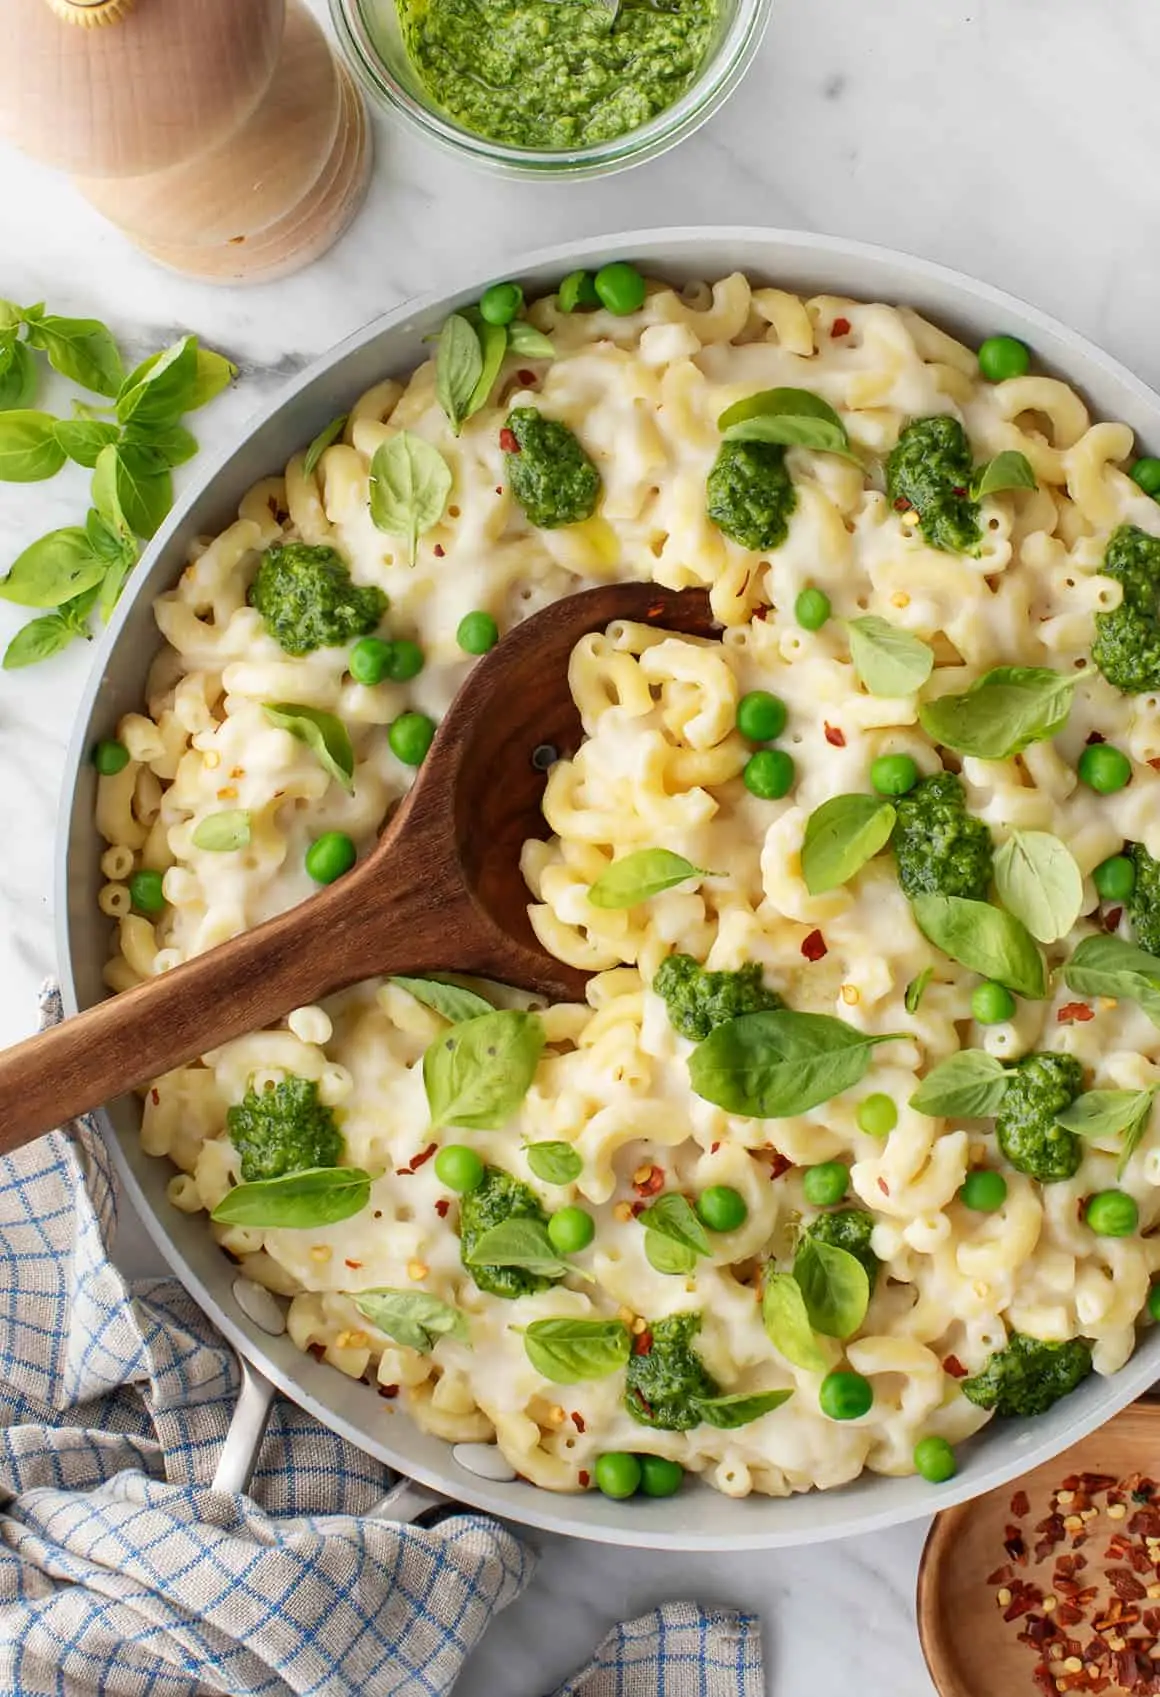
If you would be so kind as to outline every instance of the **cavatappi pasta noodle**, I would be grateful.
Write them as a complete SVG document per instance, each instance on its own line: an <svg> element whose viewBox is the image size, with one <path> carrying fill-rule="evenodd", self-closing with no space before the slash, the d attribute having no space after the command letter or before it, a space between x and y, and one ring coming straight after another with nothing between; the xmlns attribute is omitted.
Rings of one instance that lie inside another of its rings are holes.
<svg viewBox="0 0 1160 1697"><path fill-rule="evenodd" d="M920 1075L967 1046L1008 1061L1044 1047L1077 1057L1088 1089L1148 1089L1160 1082L1160 1034L1136 1004L1088 998L1095 1017L1072 1020L1064 984L993 1026L971 1022L973 975L923 938L886 851L842 887L811 896L800 864L805 821L829 797L865 791L875 756L908 753L930 775L941 759L919 724L917 694L886 700L859 687L844 621L874 613L933 646L937 666L923 699L962 690L998 664L1051 667L1077 679L1066 730L1008 760L959 760L967 804L1001 843L1013 828L1055 833L1084 874L1083 919L1047 956L1061 962L1099 911L1091 871L1130 840L1160 851L1160 700L1118 693L1092 667L1093 615L1116 604L1120 585L1098 572L1110 531L1125 521L1160 536L1160 509L1125 475L1133 438L1123 425L1095 422L1069 386L1039 375L983 382L974 353L906 309L754 286L739 274L680 293L655 283L636 314L561 313L551 297L530 310L557 350L553 361L509 356L492 401L454 436L436 398L433 363L368 391L309 476L301 453L247 496L233 525L201 546L155 611L164 645L152 668L145 711L119 724L129 763L98 786L104 910L116 923L106 982L117 992L258 924L311 894L304 853L322 832L344 831L365 854L410 776L388 747L387 726L408 708L440 717L473 662L455 642L462 615L484 608L503 630L556 597L618 578L707 588L724 637L711 643L624 623L580 642L569 671L585 744L549 773L543 809L554 836L523 851L534 927L551 954L593 973L586 1003L543 1010L547 1044L525 1099L500 1131L433 1128L419 1062L447 1023L392 982L369 982L159 1078L143 1098L143 1145L174 1164L173 1204L210 1211L240 1176L225 1117L251 1086L295 1075L314 1081L341 1124L346 1162L376 1174L369 1207L341 1224L304 1230L208 1226L250 1277L289 1299L289 1334L346 1373L397 1388L412 1419L447 1440L494 1440L524 1478L557 1491L587 1486L601 1451L644 1450L674 1458L725 1494L782 1494L910 1470L919 1438L965 1439L989 1417L959 1392L956 1372L978 1373L1014 1329L1045 1340L1092 1339L1096 1371L1113 1374L1128 1358L1160 1253L1160 1141L1147 1133L1118 1181L1115 1143L1087 1142L1075 1176L1048 1186L1002 1166L992 1120L938 1119L907 1105ZM853 445L878 467L909 420L948 412L965 425L976 462L1018 449L1034 469L1038 490L983 498L979 557L937 551L886 496L881 475L829 453L788 450L797 503L784 544L763 554L731 542L706 515L705 487L725 406L782 384L812 391L838 409ZM741 1118L692 1092L684 1040L650 982L673 950L718 970L756 962L791 1008L838 1017L861 1032L905 1034L876 1050L860 1084L788 1119ZM882 1274L844 1363L871 1381L874 1405L860 1420L832 1420L819 1407L820 1374L791 1365L765 1333L758 1289L763 1261L786 1256L804 1215L803 1168L834 1159L851 1167L850 1204L871 1210ZM547 1317L621 1317L631 1329L690 1310L703 1316L696 1350L724 1392L793 1389L784 1406L736 1429L649 1430L625 1413L623 1373L562 1386L539 1375L516 1328ZM577 1202L596 1219L586 1283L575 1277L513 1302L483 1293L461 1263L456 1202L420 1153L455 1141L531 1185L549 1210ZM357 582L389 594L388 634L418 641L427 663L411 682L361 685L347 671L349 645L285 654L246 599L263 548L287 539L335 546ZM509 406L534 406L572 427L600 472L604 491L593 517L546 531L528 522L509 489L499 431ZM410 563L368 515L369 459L402 428L438 446L454 477L449 503ZM672 1191L732 1186L748 1215L684 1276L654 1270L633 1207L655 1183ZM428 1354L395 1343L362 1316L353 1295L378 1286L428 1290L467 1315L471 1343L443 1336ZM758 688L782 698L797 784L782 800L760 799L740 778L752 749L735 726L738 699ZM617 857L660 846L711 872L625 910L594 908L587 890ZM357 757L351 794L263 712L266 701L296 701L338 715ZM1080 785L1075 763L1094 732L1132 756L1132 783L1107 796ZM1082 1221L1082 1199L1118 1183L1139 1205L1141 1229L1125 1237L1096 1236ZM230 854L197 848L193 830L207 814L237 807L252 817L250 846ZM583 1161L574 1183L547 1186L528 1169L526 1143L570 1143ZM970 1167L1003 1167L1008 1197L997 1213L970 1211L956 1197ZM165 874L161 917L132 911L128 878L142 866ZM859 1129L859 1104L873 1092L893 1098L898 1123L885 1139ZM812 632L795 621L794 600L806 586L825 591L834 615ZM904 993L929 968L931 981L913 1013Z"/></svg>

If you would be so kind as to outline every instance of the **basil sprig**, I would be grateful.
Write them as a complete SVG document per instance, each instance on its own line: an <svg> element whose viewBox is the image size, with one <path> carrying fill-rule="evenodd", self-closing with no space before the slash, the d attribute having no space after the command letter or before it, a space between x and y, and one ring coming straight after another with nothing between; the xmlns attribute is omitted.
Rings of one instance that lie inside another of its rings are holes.
<svg viewBox="0 0 1160 1697"><path fill-rule="evenodd" d="M924 893L913 898L912 909L918 926L928 940L961 965L1030 999L1040 999L1046 995L1047 980L1044 960L1032 936L1017 917L987 903L964 898Z"/></svg>
<svg viewBox="0 0 1160 1697"><path fill-rule="evenodd" d="M982 1050L966 1049L952 1055L932 1069L923 1079L908 1101L911 1107L929 1116L972 1118L990 1117L998 1113L1010 1081L1009 1073L997 1058Z"/></svg>
<svg viewBox="0 0 1160 1697"><path fill-rule="evenodd" d="M906 1033L866 1034L833 1017L782 1009L746 1014L717 1026L695 1049L689 1059L690 1080L697 1095L731 1112L755 1118L780 1118L802 1114L857 1084L866 1072L875 1046L904 1037Z"/></svg>
<svg viewBox="0 0 1160 1697"><path fill-rule="evenodd" d="M427 1049L423 1058L423 1077L433 1125L489 1130L502 1128L521 1104L532 1081L546 1039L543 1024L535 1014L516 1010L500 1010L462 1021L452 1031L441 1034Z"/></svg>
<svg viewBox="0 0 1160 1697"><path fill-rule="evenodd" d="M309 1169L276 1178L241 1184L230 1190L210 1213L213 1221L260 1229L309 1228L339 1223L361 1211L369 1202L372 1176L364 1170L351 1167Z"/></svg>
<svg viewBox="0 0 1160 1697"><path fill-rule="evenodd" d="M534 1321L523 1331L525 1352L536 1371L552 1382L565 1384L605 1378L627 1364L631 1348L631 1337L626 1327L618 1320L559 1318Z"/></svg>
<svg viewBox="0 0 1160 1697"><path fill-rule="evenodd" d="M1002 666L985 673L962 694L943 696L922 706L918 714L923 728L933 741L972 757L995 760L1010 758L1034 742L1053 738L1067 723L1075 680L1048 668Z"/></svg>
<svg viewBox="0 0 1160 1697"><path fill-rule="evenodd" d="M711 1254L711 1247L705 1229L687 1199L677 1192L669 1192L662 1195L638 1217L646 1232L645 1247L646 1257L655 1270L667 1274L687 1274L693 1271L697 1258Z"/></svg>
<svg viewBox="0 0 1160 1697"><path fill-rule="evenodd" d="M354 751L346 726L334 714L299 703L282 702L263 704L263 711L271 724L286 731L312 751L325 771L349 793L353 793Z"/></svg>
<svg viewBox="0 0 1160 1697"><path fill-rule="evenodd" d="M465 1343L470 1340L467 1318L460 1310L425 1291L379 1287L360 1292L353 1297L356 1307L377 1328L398 1343L424 1354L431 1352L440 1338L446 1336Z"/></svg>
<svg viewBox="0 0 1160 1697"><path fill-rule="evenodd" d="M559 1255L552 1243L545 1225L536 1219L523 1216L511 1216L482 1233L476 1241L466 1259L469 1266L516 1267L549 1279L560 1279L573 1269Z"/></svg>
<svg viewBox="0 0 1160 1697"><path fill-rule="evenodd" d="M234 851L250 845L252 832L251 812L241 809L230 809L214 812L203 817L193 831L191 840L194 846L207 851L220 852Z"/></svg>
<svg viewBox="0 0 1160 1697"><path fill-rule="evenodd" d="M563 1186L574 1182L583 1170L583 1162L579 1152L570 1144L561 1140L531 1143L525 1146L525 1152L529 1167L533 1174L544 1182L554 1185Z"/></svg>
<svg viewBox="0 0 1160 1697"><path fill-rule="evenodd" d="M401 430L379 445L371 461L369 503L371 520L380 531L402 538L407 546L409 563L414 564L419 537L436 525L442 517L452 485L452 472L440 452L422 437L410 431Z"/></svg>
<svg viewBox="0 0 1160 1697"><path fill-rule="evenodd" d="M855 674L871 695L883 698L895 698L912 694L925 684L933 670L934 654L929 645L909 632L877 616L867 615L848 622L847 631Z"/></svg>
<svg viewBox="0 0 1160 1697"><path fill-rule="evenodd" d="M312 475L325 451L339 439L346 427L349 415L343 414L331 420L313 439L306 452L303 468L304 475L308 477Z"/></svg>
<svg viewBox="0 0 1160 1697"><path fill-rule="evenodd" d="M1015 450L1005 450L996 455L991 461L976 468L972 478L971 489L972 499L978 500L988 495L1011 490L1038 489L1037 481L1030 463L1024 454Z"/></svg>
<svg viewBox="0 0 1160 1697"><path fill-rule="evenodd" d="M1068 987L1082 994L1108 997L1132 1001L1139 1005L1153 1024L1160 1026L1160 959L1115 936L1101 934L1083 939L1063 969L1064 980Z"/></svg>
<svg viewBox="0 0 1160 1697"><path fill-rule="evenodd" d="M773 1272L767 1275L762 1303L762 1317L767 1336L788 1362L806 1371L825 1372L829 1366L829 1358L816 1339L802 1292L794 1276L788 1273Z"/></svg>
<svg viewBox="0 0 1160 1697"><path fill-rule="evenodd" d="M1140 1090L1113 1089L1092 1091L1082 1094L1056 1116L1056 1122L1077 1135L1093 1140L1121 1138L1117 1174L1121 1176L1149 1126L1157 1087Z"/></svg>
<svg viewBox="0 0 1160 1697"><path fill-rule="evenodd" d="M626 909L693 878L709 875L681 856L665 849L656 848L635 851L614 862L589 888L588 899L591 904L601 909Z"/></svg>
<svg viewBox="0 0 1160 1697"><path fill-rule="evenodd" d="M438 336L435 366L436 397L456 436L464 424L488 403L507 353L530 359L554 359L556 350L550 340L531 323L518 319L505 326L493 324L480 318L475 308L467 312L449 315Z"/></svg>
<svg viewBox="0 0 1160 1697"><path fill-rule="evenodd" d="M1067 935L1077 921L1083 904L1083 878L1073 856L1061 839L1047 832L1015 830L994 856L994 876L997 893L1004 907L1018 918L1038 941L1047 945Z"/></svg>
<svg viewBox="0 0 1160 1697"><path fill-rule="evenodd" d="M850 446L846 429L834 408L819 396L807 390L782 387L760 392L735 403L719 415L718 426L725 440L760 441L829 452L859 463Z"/></svg>
<svg viewBox="0 0 1160 1697"><path fill-rule="evenodd" d="M794 1260L793 1277L800 1291L813 1331L842 1340L850 1338L863 1323L869 1306L871 1290L868 1274L858 1258L840 1246L816 1240L807 1233L803 1238Z"/></svg>
<svg viewBox="0 0 1160 1697"><path fill-rule="evenodd" d="M407 991L416 1000L454 1023L458 1023L496 1011L493 1005L482 996L465 987L437 979L393 975L390 981Z"/></svg>
<svg viewBox="0 0 1160 1697"><path fill-rule="evenodd" d="M749 1424L780 1407L794 1395L792 1387L756 1393L746 1392L732 1393L710 1398L694 1398L693 1405L703 1421L721 1430L734 1430Z"/></svg>
<svg viewBox="0 0 1160 1697"><path fill-rule="evenodd" d="M801 858L802 873L809 893L818 895L845 884L887 844L894 827L897 812L890 802L876 796L861 794L850 794L830 798L810 815L804 834Z"/></svg>

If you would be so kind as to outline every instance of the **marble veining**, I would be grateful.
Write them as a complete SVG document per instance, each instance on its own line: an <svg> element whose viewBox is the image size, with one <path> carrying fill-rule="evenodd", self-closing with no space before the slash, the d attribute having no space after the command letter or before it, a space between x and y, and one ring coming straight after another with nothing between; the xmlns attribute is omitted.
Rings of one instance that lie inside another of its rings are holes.
<svg viewBox="0 0 1160 1697"><path fill-rule="evenodd" d="M479 174L395 127L377 124L378 165L366 206L347 236L324 260L295 278L249 290L219 290L164 274L136 253L51 171L5 153L4 235L0 242L0 296L107 319L132 358L190 327L241 365L238 387L195 421L203 446L220 450L291 372L376 314L417 293L536 244L641 225L732 222L826 230L923 254L1006 287L1067 320L1160 387L1158 181L1160 41L1150 0L1094 6L1090 0L778 0L761 56L731 103L691 141L658 162L600 183L531 185ZM770 1691L844 1697L853 1675L865 1697L930 1697L912 1620L914 1579L924 1528L913 1527L812 1550L722 1557L656 1556L543 1538L544 1563L531 1591L496 1625L459 1683L460 1697L537 1697L578 1664L613 1619L666 1597L687 1596L758 1610L765 1624ZM0 1044L32 1030L37 983L51 967L51 854L63 753L89 657L79 646L52 663L0 678L0 814L5 852L0 891ZM47 484L0 487L0 570L34 537L83 515L86 474L73 467ZM0 603L0 647L25 615ZM124 1241L141 1241L129 1220Z"/></svg>

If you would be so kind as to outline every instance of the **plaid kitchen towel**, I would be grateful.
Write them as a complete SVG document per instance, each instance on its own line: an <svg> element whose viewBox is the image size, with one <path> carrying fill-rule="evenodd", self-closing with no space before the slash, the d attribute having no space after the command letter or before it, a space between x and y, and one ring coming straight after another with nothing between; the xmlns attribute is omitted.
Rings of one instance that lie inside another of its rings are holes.
<svg viewBox="0 0 1160 1697"><path fill-rule="evenodd" d="M371 1513L389 1484L387 1470L289 1403L277 1401L248 1496L213 1490L210 1484L239 1383L235 1357L175 1279L126 1282L108 1258L117 1202L107 1153L93 1123L84 1119L0 1162L0 1692L9 1697L437 1697L448 1691L492 1616L519 1596L535 1566L530 1548L494 1519L454 1511L434 1527L418 1528ZM760 1636L752 1619L674 1603L614 1631L561 1697L761 1697ZM46 1023L61 1018L59 995L49 991L41 1009Z"/></svg>

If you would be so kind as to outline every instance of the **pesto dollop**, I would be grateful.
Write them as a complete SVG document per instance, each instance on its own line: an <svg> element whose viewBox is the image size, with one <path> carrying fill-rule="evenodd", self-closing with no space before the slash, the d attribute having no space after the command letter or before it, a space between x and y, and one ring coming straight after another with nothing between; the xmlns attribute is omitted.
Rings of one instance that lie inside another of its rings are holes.
<svg viewBox="0 0 1160 1697"><path fill-rule="evenodd" d="M708 516L724 534L742 546L759 552L774 549L784 542L788 534L788 522L796 506L796 493L785 465L785 449L778 444L742 441L727 441L723 442L708 476L706 490Z"/></svg>
<svg viewBox="0 0 1160 1697"><path fill-rule="evenodd" d="M674 953L663 960L652 981L652 988L665 1001L670 1023L677 1032L695 1042L703 1041L718 1025L747 1013L776 1009L782 1005L782 998L764 985L759 963L749 963L736 970L706 971L690 954Z"/></svg>
<svg viewBox="0 0 1160 1697"><path fill-rule="evenodd" d="M487 1166L481 1185L460 1198L460 1220L461 1260L480 1289L493 1295L512 1300L551 1288L552 1280L518 1266L469 1265L469 1256L483 1233L513 1217L529 1218L546 1227L548 1217L531 1188L501 1168Z"/></svg>
<svg viewBox="0 0 1160 1697"><path fill-rule="evenodd" d="M923 893L981 900L985 898L991 878L993 850L991 835L985 822L968 813L961 781L952 773L943 772L921 780L908 794L895 800L897 819L893 839L900 885L910 900Z"/></svg>
<svg viewBox="0 0 1160 1697"><path fill-rule="evenodd" d="M691 1345L702 1324L700 1313L683 1313L652 1323L644 1335L650 1342L646 1351L630 1355L626 1373L625 1409L633 1419L644 1425L666 1430L685 1431L699 1425L703 1419L696 1403L719 1396L721 1390Z"/></svg>
<svg viewBox="0 0 1160 1697"><path fill-rule="evenodd" d="M319 1101L317 1082L292 1074L271 1088L256 1092L251 1086L241 1103L227 1110L227 1136L240 1156L241 1176L245 1182L265 1181L307 1169L337 1166L344 1146L332 1109Z"/></svg>
<svg viewBox="0 0 1160 1697"><path fill-rule="evenodd" d="M288 543L274 545L265 550L249 594L250 603L259 611L268 632L285 652L299 658L321 647L343 644L374 631L389 604L383 591L374 586L356 587L341 556L331 546Z"/></svg>
<svg viewBox="0 0 1160 1697"><path fill-rule="evenodd" d="M1149 954L1160 955L1160 862L1152 856L1142 843L1134 843L1129 851L1136 868L1136 880L1133 892L1127 904L1135 942Z"/></svg>
<svg viewBox="0 0 1160 1697"><path fill-rule="evenodd" d="M706 54L716 19L716 0L624 0L616 13L598 0L397 0L401 31L413 67L429 94L452 119L476 134L514 146L542 149L570 149L610 140L644 124L679 98L692 82Z"/></svg>
<svg viewBox="0 0 1160 1697"><path fill-rule="evenodd" d="M529 520L540 528L551 529L582 521L593 514L603 485L598 471L574 433L562 422L545 417L536 408L514 408L506 418L505 429L515 443L505 451L507 474L512 491Z"/></svg>
<svg viewBox="0 0 1160 1697"><path fill-rule="evenodd" d="M977 555L982 541L977 503L971 500L968 493L972 475L972 454L964 427L950 415L938 415L913 421L902 432L886 463L887 495L893 505L900 510L912 509L918 513L921 531L931 546L943 551Z"/></svg>
<svg viewBox="0 0 1160 1697"><path fill-rule="evenodd" d="M1068 1180L1078 1170L1082 1157L1082 1145L1075 1133L1056 1123L1056 1118L1083 1090L1083 1070L1076 1057L1050 1051L1025 1055L1011 1070L1009 1083L996 1122L996 1135L1003 1154L1011 1166L1044 1184Z"/></svg>
<svg viewBox="0 0 1160 1697"><path fill-rule="evenodd" d="M960 1387L968 1400L985 1409L993 1409L999 1416L1040 1416L1079 1385L1092 1371L1092 1346L1086 1339L1077 1338L1051 1343L1013 1331L1005 1348L993 1354L981 1373L963 1380Z"/></svg>
<svg viewBox="0 0 1160 1697"><path fill-rule="evenodd" d="M1111 536L1100 571L1122 584L1121 605L1095 616L1096 634L1092 651L1093 659L1106 680L1122 692L1135 694L1160 688L1160 540L1134 526L1122 525Z"/></svg>

